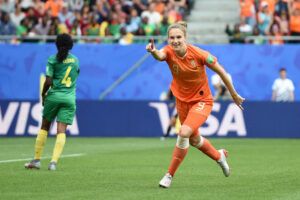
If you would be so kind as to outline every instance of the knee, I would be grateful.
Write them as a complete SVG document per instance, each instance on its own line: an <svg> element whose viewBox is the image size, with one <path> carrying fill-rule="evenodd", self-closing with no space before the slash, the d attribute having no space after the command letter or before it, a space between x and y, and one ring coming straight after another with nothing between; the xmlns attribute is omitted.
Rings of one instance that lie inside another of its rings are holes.
<svg viewBox="0 0 300 200"><path fill-rule="evenodd" d="M195 147L200 143L196 140L191 140L190 138L189 143L190 145L194 147Z"/></svg>
<svg viewBox="0 0 300 200"><path fill-rule="evenodd" d="M41 129L48 131L49 131L51 124L51 122L47 121L49 120L43 119L41 127Z"/></svg>
<svg viewBox="0 0 300 200"><path fill-rule="evenodd" d="M190 138L189 142L191 146L198 148L199 148L203 145L204 141L204 138L202 136L198 135L196 137Z"/></svg>
<svg viewBox="0 0 300 200"><path fill-rule="evenodd" d="M176 146L181 149L185 149L189 148L189 138L186 138L179 136L177 138Z"/></svg>
<svg viewBox="0 0 300 200"><path fill-rule="evenodd" d="M192 135L193 131L192 130L189 126L183 125L182 125L178 134L180 136L184 138L188 138Z"/></svg>

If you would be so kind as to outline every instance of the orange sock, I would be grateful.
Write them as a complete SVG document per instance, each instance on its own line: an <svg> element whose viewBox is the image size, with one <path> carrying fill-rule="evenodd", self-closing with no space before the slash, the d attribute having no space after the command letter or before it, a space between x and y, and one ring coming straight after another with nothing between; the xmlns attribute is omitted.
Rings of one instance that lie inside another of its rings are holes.
<svg viewBox="0 0 300 200"><path fill-rule="evenodd" d="M173 154L172 159L169 167L168 172L173 176L186 155L188 151L188 148L184 149L178 148L176 145L173 152Z"/></svg>
<svg viewBox="0 0 300 200"><path fill-rule="evenodd" d="M200 137L204 140L203 145L198 148L198 149L211 158L216 161L218 161L219 160L221 155L220 154L206 138L202 137Z"/></svg>

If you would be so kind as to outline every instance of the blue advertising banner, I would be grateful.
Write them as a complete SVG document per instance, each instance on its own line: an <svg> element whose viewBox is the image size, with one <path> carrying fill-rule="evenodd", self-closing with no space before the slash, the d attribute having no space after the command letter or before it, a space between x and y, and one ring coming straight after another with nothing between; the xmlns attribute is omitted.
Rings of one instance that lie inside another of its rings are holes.
<svg viewBox="0 0 300 200"><path fill-rule="evenodd" d="M248 100L270 100L272 93L272 85L274 81L279 75L278 71L280 67L285 67L289 78L294 82L295 88L295 96L296 100L300 100L300 90L298 89L300 84L300 45L243 45L197 45L216 56L218 60L232 76L235 87L241 96L245 97ZM79 59L81 71L78 79L77 90L77 98L80 100L98 100L101 94L129 69L133 66L144 56L148 54L145 50L145 44L136 44L125 46L114 44L76 44L72 51ZM0 44L0 99L39 100L40 75L45 72L45 67L49 56L56 53L55 45L51 44L22 44L16 45ZM138 69L134 71L110 93L106 96L105 100L158 100L162 92L168 90L172 77L166 62L158 62L150 56L141 63ZM208 69L207 73L210 78L214 72Z"/></svg>
<svg viewBox="0 0 300 200"><path fill-rule="evenodd" d="M170 118L174 110L169 106L171 102L146 101L79 101L77 105L77 113L72 126L67 127L69 136L94 137L156 137L163 136L166 132ZM212 112L204 125L200 128L200 132L203 136L216 137L268 138L300 138L300 103L284 103L262 102L246 102L244 105L245 110L241 111L233 102L215 102ZM0 101L0 136L6 136L10 137L21 136L34 136L38 132L40 125L42 107L40 103L35 101ZM55 125L51 128L50 135L55 135L56 127ZM172 133L174 136L174 129Z"/></svg>

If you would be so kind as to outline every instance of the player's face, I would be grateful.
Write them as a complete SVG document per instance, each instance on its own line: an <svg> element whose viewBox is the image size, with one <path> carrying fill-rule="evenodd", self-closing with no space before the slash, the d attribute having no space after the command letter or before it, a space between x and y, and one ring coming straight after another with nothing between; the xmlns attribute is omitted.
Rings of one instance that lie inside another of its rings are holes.
<svg viewBox="0 0 300 200"><path fill-rule="evenodd" d="M287 78L286 77L286 71L282 70L281 72L280 70L280 77L283 79Z"/></svg>
<svg viewBox="0 0 300 200"><path fill-rule="evenodd" d="M174 28L169 31L168 42L168 44L176 51L181 51L185 49L186 47L186 42L185 37L183 31L177 28Z"/></svg>

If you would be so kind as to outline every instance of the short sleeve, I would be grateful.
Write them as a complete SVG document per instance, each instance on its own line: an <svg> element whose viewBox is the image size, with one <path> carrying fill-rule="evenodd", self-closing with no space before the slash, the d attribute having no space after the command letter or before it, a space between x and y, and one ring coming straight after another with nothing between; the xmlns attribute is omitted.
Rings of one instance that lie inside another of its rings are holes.
<svg viewBox="0 0 300 200"><path fill-rule="evenodd" d="M217 58L209 53L207 52L205 53L207 53L204 58L205 60L205 65L209 66L213 65L217 62Z"/></svg>
<svg viewBox="0 0 300 200"><path fill-rule="evenodd" d="M293 82L290 80L289 79L290 90L293 91L295 90Z"/></svg>
<svg viewBox="0 0 300 200"><path fill-rule="evenodd" d="M202 63L205 65L210 66L215 64L216 62L217 64L217 58L211 54L207 51L203 50L199 48L196 48L198 56L199 56L201 60L201 64Z"/></svg>
<svg viewBox="0 0 300 200"><path fill-rule="evenodd" d="M53 77L53 70L54 72L53 65L54 67L53 63L54 64L52 60L50 59L52 58L49 58L47 63L46 70L46 76Z"/></svg>

